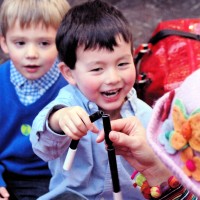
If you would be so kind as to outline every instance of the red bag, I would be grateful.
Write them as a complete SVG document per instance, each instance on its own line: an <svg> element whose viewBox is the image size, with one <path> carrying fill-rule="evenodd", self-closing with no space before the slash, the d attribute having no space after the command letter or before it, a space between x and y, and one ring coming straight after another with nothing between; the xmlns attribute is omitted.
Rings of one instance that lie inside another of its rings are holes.
<svg viewBox="0 0 200 200"><path fill-rule="evenodd" d="M165 93L172 90L179 86L184 79L190 74L197 69L200 68L200 34L200 19L179 19L175 20L172 20L160 22L151 37L151 38L147 44L143 44L136 49L135 55L135 63L137 71L137 77L136 82L134 86L136 89L139 97L151 106L155 103L155 101Z"/></svg>

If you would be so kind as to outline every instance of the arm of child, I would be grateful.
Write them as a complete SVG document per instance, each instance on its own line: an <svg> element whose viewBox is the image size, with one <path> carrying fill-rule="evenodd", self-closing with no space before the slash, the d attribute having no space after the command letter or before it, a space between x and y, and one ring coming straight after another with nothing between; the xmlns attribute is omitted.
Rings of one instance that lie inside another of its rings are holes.
<svg viewBox="0 0 200 200"><path fill-rule="evenodd" d="M54 104L49 105L42 110L33 121L32 128L30 136L30 140L32 144L33 151L41 158L45 161L47 161L55 159L62 155L70 145L71 139L76 140L80 139L82 136L86 135L88 130L92 130L94 132L99 132L95 125L91 123L88 113L84 112L86 111L80 107L66 107L63 103L63 105L60 104L58 105Z"/></svg>

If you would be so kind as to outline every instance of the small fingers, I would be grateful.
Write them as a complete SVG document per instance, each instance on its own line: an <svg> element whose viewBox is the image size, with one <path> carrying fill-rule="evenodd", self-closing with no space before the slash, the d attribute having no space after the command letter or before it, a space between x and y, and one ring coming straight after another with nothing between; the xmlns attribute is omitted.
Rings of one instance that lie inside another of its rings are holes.
<svg viewBox="0 0 200 200"><path fill-rule="evenodd" d="M87 133L87 128L83 122L79 117L75 117L71 118L71 117L66 118L66 117L62 119L59 122L60 126L64 133L73 139L80 139L80 137L81 137Z"/></svg>
<svg viewBox="0 0 200 200"><path fill-rule="evenodd" d="M96 133L98 132L98 130L96 126L91 122L89 117L85 110L84 110L80 107L76 106L78 107L67 108L66 110L66 114L65 112L63 116L62 115L59 121L59 124L64 133L73 139L79 139L85 135L86 135L88 130L92 131Z"/></svg>
<svg viewBox="0 0 200 200"><path fill-rule="evenodd" d="M104 135L105 135L103 130L101 131L100 131L96 139L96 142L99 143L103 141L104 141Z"/></svg>

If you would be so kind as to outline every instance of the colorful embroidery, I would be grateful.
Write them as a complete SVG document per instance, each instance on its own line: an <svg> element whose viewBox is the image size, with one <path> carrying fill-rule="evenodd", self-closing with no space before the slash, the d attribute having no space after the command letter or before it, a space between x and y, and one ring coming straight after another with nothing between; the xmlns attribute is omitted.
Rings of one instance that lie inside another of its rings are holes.
<svg viewBox="0 0 200 200"><path fill-rule="evenodd" d="M170 135L170 136L169 140L171 145L174 149L179 150L186 148L188 144L192 149L197 151L200 152L200 109L197 110L189 115L187 115L185 108L181 101L178 99L176 99L173 107L172 114L172 118L174 126L174 130Z"/></svg>
<svg viewBox="0 0 200 200"><path fill-rule="evenodd" d="M162 129L162 134L159 134L158 138L160 143L164 146L166 152L170 154L172 154L176 153L176 151L171 145L169 141L169 137L173 129L173 125L171 120L167 119L163 124Z"/></svg>
<svg viewBox="0 0 200 200"><path fill-rule="evenodd" d="M193 150L189 147L187 148L182 151L181 151L180 155L181 159L185 164L183 168L183 170L187 176L192 177L197 181L200 181L200 157L194 156Z"/></svg>
<svg viewBox="0 0 200 200"><path fill-rule="evenodd" d="M200 181L200 124L200 109L196 110L190 114L187 113L184 105L181 100L175 99L173 103L172 111L171 112L172 118L167 118L163 123L162 129L163 133L159 135L159 140L161 144L165 146L165 150L170 154L175 154L178 150L180 158L183 163L183 170L186 175L193 178L197 181ZM167 112L169 111L164 111Z"/></svg>

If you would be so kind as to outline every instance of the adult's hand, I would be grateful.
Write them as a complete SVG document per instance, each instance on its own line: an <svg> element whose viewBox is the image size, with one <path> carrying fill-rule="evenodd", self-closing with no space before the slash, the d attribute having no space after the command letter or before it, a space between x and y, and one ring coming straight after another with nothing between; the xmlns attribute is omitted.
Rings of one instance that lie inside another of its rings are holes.
<svg viewBox="0 0 200 200"><path fill-rule="evenodd" d="M115 147L116 153L123 156L130 164L134 168L138 171L142 173L147 179L150 185L154 186L159 184L168 179L171 175L171 174L157 157L149 145L146 138L146 132L144 128L140 122L136 117L128 117L130 118L125 118L112 121L111 122L112 131L110 132L109 137ZM104 134L102 130L97 139L97 142L102 142L104 139Z"/></svg>

